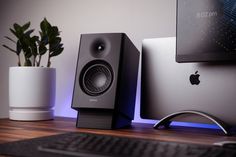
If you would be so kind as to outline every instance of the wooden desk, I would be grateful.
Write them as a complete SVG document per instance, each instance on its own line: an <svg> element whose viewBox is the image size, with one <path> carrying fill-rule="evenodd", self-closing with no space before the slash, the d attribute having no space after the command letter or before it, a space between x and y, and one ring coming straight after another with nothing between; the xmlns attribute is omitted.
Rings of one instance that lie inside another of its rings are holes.
<svg viewBox="0 0 236 157"><path fill-rule="evenodd" d="M79 129L75 127L76 120L73 118L67 118L57 117L53 120L48 121L32 122L26 122L12 121L8 119L0 119L0 143L8 142L39 137L60 134L60 133L73 132L73 131L78 132L78 131L85 132L111 135L142 138L155 139L165 141L185 142L189 143L210 144L216 142L228 140L232 140L236 141L236 136L224 136L222 130L201 129L197 128L175 127L168 130L154 130L151 124L147 124L135 123L129 128L114 130L108 130L86 129Z"/></svg>

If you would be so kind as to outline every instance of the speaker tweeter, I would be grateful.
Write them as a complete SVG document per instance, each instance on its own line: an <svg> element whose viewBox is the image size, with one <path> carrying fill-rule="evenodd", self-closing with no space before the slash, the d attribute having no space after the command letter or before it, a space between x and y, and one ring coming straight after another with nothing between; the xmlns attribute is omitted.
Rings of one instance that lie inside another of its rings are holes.
<svg viewBox="0 0 236 157"><path fill-rule="evenodd" d="M110 50L110 46L111 46L109 41L103 40L105 39L97 38L99 39L95 39L93 43L91 45L91 52L92 56L96 58L100 58L104 57L108 54Z"/></svg>

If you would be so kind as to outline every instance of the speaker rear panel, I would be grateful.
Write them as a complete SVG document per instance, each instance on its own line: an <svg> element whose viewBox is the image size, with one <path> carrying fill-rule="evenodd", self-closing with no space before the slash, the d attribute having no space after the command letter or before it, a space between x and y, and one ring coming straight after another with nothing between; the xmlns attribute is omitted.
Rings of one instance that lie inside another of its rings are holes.
<svg viewBox="0 0 236 157"><path fill-rule="evenodd" d="M103 34L85 34L81 35L79 52L78 57L76 74L74 91L73 104L72 108L100 108L113 109L115 105L116 95L117 81L119 66L120 57L122 40L122 33L105 33Z"/></svg>

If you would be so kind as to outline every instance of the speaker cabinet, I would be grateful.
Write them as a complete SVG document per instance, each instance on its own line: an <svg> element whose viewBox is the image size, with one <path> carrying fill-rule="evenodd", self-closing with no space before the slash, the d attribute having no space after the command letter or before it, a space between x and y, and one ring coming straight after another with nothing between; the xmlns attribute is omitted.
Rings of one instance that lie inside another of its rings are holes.
<svg viewBox="0 0 236 157"><path fill-rule="evenodd" d="M134 112L136 92L139 58L140 53L125 33L105 33L103 34L81 34L77 65L72 104L72 108L78 111L77 122L76 126L80 128L112 129L129 126L134 117Z"/></svg>

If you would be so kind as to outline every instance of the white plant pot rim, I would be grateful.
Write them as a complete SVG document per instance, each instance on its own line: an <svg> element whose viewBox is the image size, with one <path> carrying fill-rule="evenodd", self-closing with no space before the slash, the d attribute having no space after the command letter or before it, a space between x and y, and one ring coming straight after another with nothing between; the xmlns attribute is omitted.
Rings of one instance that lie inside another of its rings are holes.
<svg viewBox="0 0 236 157"><path fill-rule="evenodd" d="M46 120L50 120L54 118L54 110L52 109L44 111L42 110L43 111L37 110L39 111L35 110L25 110L19 109L21 110L14 109L9 111L9 116L11 120L24 121L35 121Z"/></svg>

